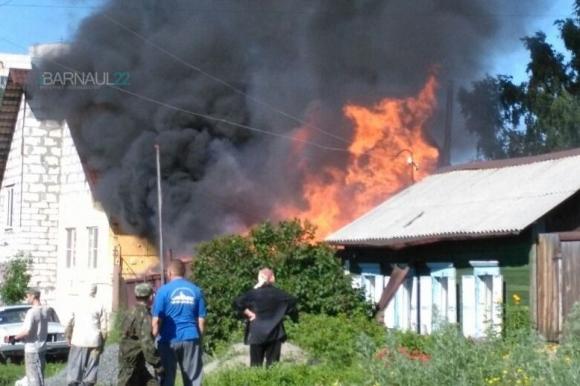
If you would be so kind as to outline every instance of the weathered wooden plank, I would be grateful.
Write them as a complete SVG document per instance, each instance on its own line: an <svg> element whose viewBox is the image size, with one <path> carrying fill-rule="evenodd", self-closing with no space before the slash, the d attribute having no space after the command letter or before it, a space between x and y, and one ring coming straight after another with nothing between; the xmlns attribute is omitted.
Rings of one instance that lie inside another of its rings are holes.
<svg viewBox="0 0 580 386"><path fill-rule="evenodd" d="M537 290L537 249L535 244L530 248L529 255L529 285L529 304L531 309L532 321L533 325L536 329L538 328L537 309L537 297L538 299Z"/></svg>
<svg viewBox="0 0 580 386"><path fill-rule="evenodd" d="M547 330L546 320L545 315L546 302L544 301L545 297L545 288L546 284L545 275L546 268L545 257L546 253L545 249L545 242L543 242L543 238L539 237L537 249L537 308L537 326L539 334L545 335Z"/></svg>
<svg viewBox="0 0 580 386"><path fill-rule="evenodd" d="M570 241L566 242L562 242L561 250L563 271L562 296L562 314L564 319L568 315L573 305L580 300L580 281L579 277L580 273L580 241Z"/></svg>
<svg viewBox="0 0 580 386"><path fill-rule="evenodd" d="M559 254L560 242L557 234L539 234L537 261L537 318L538 330L548 341L556 341L559 339L560 327L560 295L558 278L559 274L557 260L555 260Z"/></svg>

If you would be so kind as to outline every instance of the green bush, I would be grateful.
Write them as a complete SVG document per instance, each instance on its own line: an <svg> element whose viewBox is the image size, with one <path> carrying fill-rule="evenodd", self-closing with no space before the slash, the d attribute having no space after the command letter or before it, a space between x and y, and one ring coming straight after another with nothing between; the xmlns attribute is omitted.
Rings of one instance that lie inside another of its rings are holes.
<svg viewBox="0 0 580 386"><path fill-rule="evenodd" d="M416 333L408 331L399 331L395 330L390 332L392 333L399 346L407 348L410 351L426 352L429 348L431 337L430 335L420 335Z"/></svg>
<svg viewBox="0 0 580 386"><path fill-rule="evenodd" d="M554 386L580 384L580 351L576 343L567 342L560 346L548 344L531 330L526 335L522 330L508 339L498 335L484 340L465 339L457 325L445 325L428 337L422 337L410 332L385 331L379 326L362 319L339 316L305 315L299 324L288 324L290 339L309 351L314 360L308 365L281 364L270 369L254 369L238 368L222 370L206 377L206 385L259 385L357 385L440 386L497 385ZM424 350L427 356L411 357L408 352L413 349Z"/></svg>
<svg viewBox="0 0 580 386"><path fill-rule="evenodd" d="M503 334L506 339L512 339L522 334L526 335L530 334L532 327L532 321L529 306L521 304L513 303L505 305L505 323L502 330Z"/></svg>
<svg viewBox="0 0 580 386"><path fill-rule="evenodd" d="M0 296L5 304L16 304L22 302L26 295L26 291L29 284L30 276L27 272L30 264L30 258L25 257L23 254L20 254L3 264L1 273L2 281L0 284Z"/></svg>
<svg viewBox="0 0 580 386"><path fill-rule="evenodd" d="M253 228L247 236L228 236L200 244L197 249L197 257L193 263L192 278L204 291L208 309L207 327L205 344L207 349L212 349L220 342L227 341L242 328L242 322L235 318L232 306L233 300L242 293L252 288L256 281L258 269L267 266L273 268L276 274L276 282L278 286L297 297L300 312L318 314L337 315L341 313L370 315L371 306L365 300L361 291L352 288L350 278L344 274L341 262L335 257L334 250L325 244L315 242L313 226L296 221L279 222L278 226L266 223Z"/></svg>
<svg viewBox="0 0 580 386"><path fill-rule="evenodd" d="M569 344L576 346L580 351L580 302L575 302L571 309L571 310L567 316L564 324L563 335L563 342Z"/></svg>
<svg viewBox="0 0 580 386"><path fill-rule="evenodd" d="M335 365L351 365L357 358L356 342L362 334L369 337L374 344L379 345L384 343L385 329L374 321L360 315L351 317L342 314L337 316L315 315L306 314L302 316L299 324L288 323L287 328L289 339L307 352L312 359Z"/></svg>
<svg viewBox="0 0 580 386"><path fill-rule="evenodd" d="M464 338L457 326L449 325L432 334L424 347L428 356L425 361L416 360L398 351L404 341L400 333L389 332L386 337L387 345L382 350L382 355L377 355L377 347L369 341L362 349L363 359L360 363L367 378L368 384L393 385L467 385L557 385L580 384L580 354L570 350L558 349L557 353L551 353L547 344L534 333L519 334L508 340L498 336L478 341Z"/></svg>

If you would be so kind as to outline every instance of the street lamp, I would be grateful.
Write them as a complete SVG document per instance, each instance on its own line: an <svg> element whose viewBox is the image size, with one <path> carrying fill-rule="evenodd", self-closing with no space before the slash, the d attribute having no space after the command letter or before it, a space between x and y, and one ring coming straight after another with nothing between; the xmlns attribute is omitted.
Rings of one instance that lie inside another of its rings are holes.
<svg viewBox="0 0 580 386"><path fill-rule="evenodd" d="M411 182L414 183L415 181L414 173L420 169L414 159L414 155L411 149L405 148L401 150L392 158L394 159L398 158L400 155L406 152L408 155L406 161L409 166L410 166L411 178Z"/></svg>

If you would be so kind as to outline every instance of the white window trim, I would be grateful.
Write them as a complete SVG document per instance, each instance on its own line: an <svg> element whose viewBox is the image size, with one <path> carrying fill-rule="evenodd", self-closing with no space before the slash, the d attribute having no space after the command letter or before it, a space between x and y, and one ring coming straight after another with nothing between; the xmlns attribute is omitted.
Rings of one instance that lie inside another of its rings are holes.
<svg viewBox="0 0 580 386"><path fill-rule="evenodd" d="M5 206L5 216L4 220L5 230L9 230L13 229L14 225L14 185L10 185L6 187L5 203L4 208Z"/></svg>
<svg viewBox="0 0 580 386"><path fill-rule="evenodd" d="M463 276L463 286L468 277L471 283L469 288L463 288L462 302L464 323L464 335L479 338L484 338L489 326L498 334L502 328L502 318L500 305L503 301L503 277L501 274L498 261L469 261L470 264L473 268L473 275ZM465 304L469 304L468 308L472 310L473 314L469 316L466 313ZM486 310L489 306L492 309ZM485 290L485 294L481 292Z"/></svg>
<svg viewBox="0 0 580 386"><path fill-rule="evenodd" d="M433 309L435 309L437 299L438 300L442 300L442 294L443 288L442 283L444 280L446 285L444 302L446 306L444 310L437 308L440 313L439 318L431 317L434 329L442 321L450 323L457 323L457 303L456 299L457 295L456 286L456 269L453 265L453 263L427 263L427 265L430 270L430 275L432 279L432 297Z"/></svg>
<svg viewBox="0 0 580 386"><path fill-rule="evenodd" d="M88 257L87 262L88 268L93 269L98 268L98 236L99 234L97 226L91 226L87 228L87 248L88 246L87 253Z"/></svg>
<svg viewBox="0 0 580 386"><path fill-rule="evenodd" d="M66 227L65 230L65 267L68 269L76 267L77 247L76 249L77 241L77 235L76 228L72 227Z"/></svg>

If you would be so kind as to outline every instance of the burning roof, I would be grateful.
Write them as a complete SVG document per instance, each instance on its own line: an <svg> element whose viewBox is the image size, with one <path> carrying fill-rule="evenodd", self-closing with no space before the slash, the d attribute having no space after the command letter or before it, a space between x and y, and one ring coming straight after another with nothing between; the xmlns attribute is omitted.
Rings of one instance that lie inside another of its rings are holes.
<svg viewBox="0 0 580 386"><path fill-rule="evenodd" d="M486 237L500 235L518 234L549 211L580 190L580 174L574 172L580 168L580 149L534 157L470 164L444 169L407 188L325 239L332 244L350 245L393 246L404 244L437 240Z"/></svg>
<svg viewBox="0 0 580 386"><path fill-rule="evenodd" d="M364 213L383 200L407 186L433 172L436 168L439 152L437 148L427 135L427 123L432 118L436 105L436 93L437 83L435 75L431 75L418 95L400 99L392 98L385 98L375 105L370 107L348 104L343 109L345 115L354 123L354 135L349 147L347 161L342 168L328 166L320 170L311 171L304 165L298 164L298 168L304 168L305 182L302 193L306 204L305 209L285 203L281 204L277 210L282 217L297 217L306 219L317 226L318 236L323 237L332 231ZM303 137L308 138L310 132L307 125L298 132Z"/></svg>

